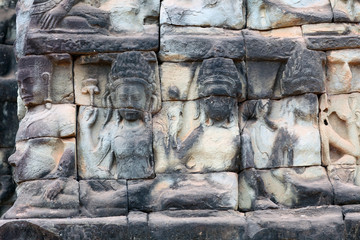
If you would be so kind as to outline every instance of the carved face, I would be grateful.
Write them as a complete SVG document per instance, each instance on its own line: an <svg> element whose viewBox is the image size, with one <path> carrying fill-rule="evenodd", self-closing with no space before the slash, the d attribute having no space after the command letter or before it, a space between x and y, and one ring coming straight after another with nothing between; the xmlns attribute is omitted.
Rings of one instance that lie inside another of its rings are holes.
<svg viewBox="0 0 360 240"><path fill-rule="evenodd" d="M128 83L130 82L125 82L118 86L113 94L112 98L117 104L121 109L120 113L125 120L133 121L141 118L142 114L140 113L147 110L147 101L146 88L143 84L136 82Z"/></svg>
<svg viewBox="0 0 360 240"><path fill-rule="evenodd" d="M211 96L211 97L204 99L204 109L207 116L211 119L218 122L223 121L230 117L230 116L232 109L234 99L233 99L229 97L215 96Z"/></svg>
<svg viewBox="0 0 360 240"><path fill-rule="evenodd" d="M44 99L47 97L48 93L48 85L49 73L43 73L39 76L40 75L33 74L29 71L21 71L18 75L18 82L20 91L20 95L26 107L27 106L32 106L39 105L44 103Z"/></svg>
<svg viewBox="0 0 360 240"><path fill-rule="evenodd" d="M38 179L43 177L54 169L56 165L54 157L56 146L57 139L48 139L38 138L16 143L16 152L11 155L8 161L13 168L14 172L13 177L16 182L20 182L26 180Z"/></svg>

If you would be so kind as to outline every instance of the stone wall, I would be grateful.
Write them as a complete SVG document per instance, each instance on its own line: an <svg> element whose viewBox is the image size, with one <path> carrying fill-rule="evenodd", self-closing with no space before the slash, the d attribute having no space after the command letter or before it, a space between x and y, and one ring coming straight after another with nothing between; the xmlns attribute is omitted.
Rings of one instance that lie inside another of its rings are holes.
<svg viewBox="0 0 360 240"><path fill-rule="evenodd" d="M16 184L16 200L0 221L0 239L72 239L358 239L360 224L360 25L360 4L356 1L330 0L294 1L272 0L176 0L117 1L113 0L21 0L17 6L17 30L15 51L18 61L17 78L20 96L18 104L21 121L15 138L16 150L9 158ZM8 170L0 176L10 177Z"/></svg>

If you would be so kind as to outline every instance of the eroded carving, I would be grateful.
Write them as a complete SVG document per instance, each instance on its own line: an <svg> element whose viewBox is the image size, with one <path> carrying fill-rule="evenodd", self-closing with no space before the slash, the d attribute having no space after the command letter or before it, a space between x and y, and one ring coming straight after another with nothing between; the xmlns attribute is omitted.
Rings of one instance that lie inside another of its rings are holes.
<svg viewBox="0 0 360 240"><path fill-rule="evenodd" d="M320 149L320 138L317 121L318 103L316 95L312 94L306 94L306 95L288 98L277 101L273 100L252 100L244 102L240 108L240 112L241 116L240 123L242 143L241 148L241 153L242 159L241 164L243 168L255 167L256 168L266 168L290 166L308 166L321 164Z"/></svg>
<svg viewBox="0 0 360 240"><path fill-rule="evenodd" d="M80 176L86 179L97 178L114 179L121 178L128 179L153 177L152 136L152 127L151 112L158 108L159 100L156 91L157 90L156 83L152 77L152 71L149 64L140 52L128 52L127 53L119 54L112 65L106 91L103 96L103 100L106 104L106 108L80 107L79 126L79 135L80 157L79 162Z"/></svg>
<svg viewBox="0 0 360 240"><path fill-rule="evenodd" d="M237 169L238 163L238 156L240 144L237 110L237 97L241 96L243 89L239 74L232 60L223 58L211 58L213 59L204 60L200 68L197 81L197 88L198 96L202 98L196 101L180 102L169 102L164 105L162 111L155 117L154 132L154 143L156 167L156 172L160 173L167 172L200 172L223 171L232 171Z"/></svg>

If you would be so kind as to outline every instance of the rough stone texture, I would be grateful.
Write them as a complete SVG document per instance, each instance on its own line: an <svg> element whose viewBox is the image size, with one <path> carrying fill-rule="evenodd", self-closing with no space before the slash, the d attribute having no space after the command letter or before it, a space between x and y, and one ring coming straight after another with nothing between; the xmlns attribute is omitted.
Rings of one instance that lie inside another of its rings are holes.
<svg viewBox="0 0 360 240"><path fill-rule="evenodd" d="M358 1L350 0L351 1L343 0L330 0L334 15L334 21L337 22L359 22L360 20L360 4Z"/></svg>
<svg viewBox="0 0 360 240"><path fill-rule="evenodd" d="M75 137L76 117L76 109L75 105L69 104L52 104L50 109L45 107L44 105L40 105L32 108L27 111L24 117L20 122L18 131L16 135L16 141L21 141L35 138L44 137L67 138L71 137Z"/></svg>
<svg viewBox="0 0 360 240"><path fill-rule="evenodd" d="M0 84L3 84L4 79L5 80L13 80L15 79L15 75L16 63L12 45L10 45L0 44ZM5 94L1 92L0 97L2 100ZM5 95L12 96L13 96L12 92L9 92Z"/></svg>
<svg viewBox="0 0 360 240"><path fill-rule="evenodd" d="M56 180L43 180L27 181L19 184L16 190L17 198L14 204L3 216L4 219L19 218L64 218L76 216L79 214L79 185L77 181L70 179L60 179Z"/></svg>
<svg viewBox="0 0 360 240"><path fill-rule="evenodd" d="M242 171L239 175L239 210L244 211L249 211L267 209L284 208L282 207L293 208L309 206L328 205L333 203L333 190L328 178L325 168L318 166L314 167L283 168L264 170L247 169Z"/></svg>
<svg viewBox="0 0 360 240"><path fill-rule="evenodd" d="M200 239L226 239L231 240L239 239L244 239L246 226L245 218L243 214L233 211L224 211L185 210L181 211L166 211L155 213L149 213L149 226L151 233L151 239Z"/></svg>
<svg viewBox="0 0 360 240"><path fill-rule="evenodd" d="M245 54L244 41L243 36L241 31L236 31L218 28L181 27L162 25L160 28L160 43L159 60L164 61L178 62L185 61L194 61L214 57L222 57L236 59L243 59Z"/></svg>
<svg viewBox="0 0 360 240"><path fill-rule="evenodd" d="M360 238L360 213L358 212L352 212L354 213L349 213L345 214L344 220L345 228L345 239L356 239Z"/></svg>
<svg viewBox="0 0 360 240"><path fill-rule="evenodd" d="M129 210L154 211L184 209L237 209L238 186L236 173L210 173L206 174L158 174L154 180L128 180Z"/></svg>
<svg viewBox="0 0 360 240"><path fill-rule="evenodd" d="M248 89L247 96L249 99L270 98L275 98L312 92L317 93L324 92L325 70L325 57L324 53L308 50L304 47L300 27L291 28L267 31L262 31L264 32L244 30L244 34L246 50L246 68ZM260 52L256 49L262 49Z"/></svg>
<svg viewBox="0 0 360 240"><path fill-rule="evenodd" d="M352 50L345 50L331 51L327 53L327 71L326 92L329 94L338 94L356 92L360 92L360 50L354 49Z"/></svg>
<svg viewBox="0 0 360 240"><path fill-rule="evenodd" d="M9 157L9 162L13 167L14 171L13 175L16 182L20 182L29 180L44 179L49 179L65 177L76 177L76 167L75 139L73 138L64 139L56 138L36 138L25 141L17 142L16 145L16 152Z"/></svg>
<svg viewBox="0 0 360 240"><path fill-rule="evenodd" d="M0 141L0 147L13 147L15 142L15 138L16 132L18 128L18 120L16 114L16 108L17 110L16 102L10 102L6 101L4 102L0 102L0 130L1 134Z"/></svg>
<svg viewBox="0 0 360 240"><path fill-rule="evenodd" d="M344 239L344 226L341 208L336 206L323 206L325 207L309 208L303 208L295 210L275 210L257 211L245 214L248 226L248 234L245 239L294 239L332 239L337 240Z"/></svg>
<svg viewBox="0 0 360 240"><path fill-rule="evenodd" d="M169 102L163 103L163 109L154 118L154 124L153 128L154 140L153 145L154 149L155 169L156 173L186 172L191 173L197 173L227 171L235 171L238 169L239 159L240 139L238 123L237 103L235 99L229 98L207 98L202 100L183 102ZM218 122L214 120L215 114L211 115L210 110L216 111L225 120ZM213 101L213 108L209 107L205 108L209 101Z"/></svg>
<svg viewBox="0 0 360 240"><path fill-rule="evenodd" d="M360 162L357 160L360 156L359 147L359 128L358 124L359 118L358 114L360 109L360 93L353 93L351 94L347 94L328 96L325 94L321 96L320 103L320 119L319 123L322 142L323 155L322 158L323 165L340 164L348 164L352 165Z"/></svg>
<svg viewBox="0 0 360 240"><path fill-rule="evenodd" d="M244 102L240 107L241 149L241 168L245 169L250 167L261 168L286 167L289 166L308 166L321 164L320 145L320 137L318 127L318 100L315 94L308 94L306 95L286 98L281 100L252 100Z"/></svg>
<svg viewBox="0 0 360 240"><path fill-rule="evenodd" d="M240 29L244 27L245 23L245 9L243 0L228 0L212 1L202 0L198 1L176 0L164 0L161 5L160 20L160 24L168 24L180 26L189 26L212 27L218 27L236 29Z"/></svg>
<svg viewBox="0 0 360 240"><path fill-rule="evenodd" d="M303 25L302 28L306 44L309 49L316 50L333 50L349 48L360 48L360 39L359 37L360 29L358 24L348 24L344 23L342 24L338 24L322 23L324 24Z"/></svg>
<svg viewBox="0 0 360 240"><path fill-rule="evenodd" d="M103 239L105 235L109 239L119 240L126 239L131 239L128 234L127 224L127 220L125 216L121 216L119 217L93 218L78 218L56 219L27 219L26 221L20 220L0 220L0 233L10 230L17 232L15 237L24 236L24 239L37 240L42 238L35 234L35 238L32 238L34 233L39 233L47 240L58 239L66 240L79 239ZM27 231L22 231L25 227ZM19 239L20 238L15 238L12 240ZM27 234L29 230L29 236ZM45 237L49 236L49 238Z"/></svg>
<svg viewBox="0 0 360 240"><path fill-rule="evenodd" d="M144 32L127 34L118 33L115 35L105 36L107 35L78 35L50 34L52 35L37 33L31 33L27 39L25 51L26 54L35 54L39 53L43 54L50 53L63 53L78 54L100 52L114 52L131 51L135 50L140 51L155 51L159 48L158 35L158 29L155 25L144 26ZM43 45L43 42L47 42L46 46Z"/></svg>
<svg viewBox="0 0 360 240"><path fill-rule="evenodd" d="M122 99L118 99L116 87L115 81L119 78L128 78L137 77L142 78L148 82L151 86L147 86L147 90L151 92L150 96L146 96L148 102L151 102L146 109L138 109L144 111L157 112L161 106L161 97L159 73L157 59L154 52L132 52L124 54L103 54L82 56L75 61L74 71L75 81L74 86L76 97L75 104L111 108L124 108L124 103L122 103ZM109 101L109 94L111 99L111 104ZM128 72L124 71L128 68Z"/></svg>
<svg viewBox="0 0 360 240"><path fill-rule="evenodd" d="M78 128L78 162L79 176L83 179L133 179L153 177L154 173L153 167L152 136L152 126L151 115L145 112L139 114L140 120L133 122L127 120L119 116L124 116L123 111L119 109L86 107L81 106L79 112L78 119L79 123Z"/></svg>
<svg viewBox="0 0 360 240"><path fill-rule="evenodd" d="M33 55L24 57L19 60L17 76L19 84L19 92L26 106L30 104L33 106L45 103L74 103L72 64L72 57L68 54L50 54L48 55L43 55L37 56ZM33 84L28 78L33 78ZM35 101L35 99L39 98L36 103ZM40 67L34 67L36 66L42 66Z"/></svg>
<svg viewBox="0 0 360 240"><path fill-rule="evenodd" d="M150 230L148 226L148 214L138 211L130 211L127 217L129 239L137 240L138 239L150 239Z"/></svg>
<svg viewBox="0 0 360 240"><path fill-rule="evenodd" d="M80 200L81 210L82 215L89 217L103 217L125 215L128 211L127 188L125 180L86 180L88 181L81 180L79 183Z"/></svg>
<svg viewBox="0 0 360 240"><path fill-rule="evenodd" d="M311 1L307 0L299 1L270 0L247 0L247 27L253 29L265 30L267 29L285 27L310 23L331 22L333 16L331 6L329 0L317 0Z"/></svg>

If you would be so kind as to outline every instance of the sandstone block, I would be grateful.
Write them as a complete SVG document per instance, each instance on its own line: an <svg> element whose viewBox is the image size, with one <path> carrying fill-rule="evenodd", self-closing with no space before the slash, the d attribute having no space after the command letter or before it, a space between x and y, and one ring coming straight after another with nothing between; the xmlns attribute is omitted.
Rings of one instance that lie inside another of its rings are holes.
<svg viewBox="0 0 360 240"><path fill-rule="evenodd" d="M237 31L225 29L217 28L182 27L162 25L160 29L160 47L159 56L160 60L165 61L177 62L186 61L196 61L200 59L204 59L214 57L222 57L241 60L245 54L244 40L241 31Z"/></svg>
<svg viewBox="0 0 360 240"><path fill-rule="evenodd" d="M151 232L151 239L215 239L225 239L232 240L239 239L244 239L246 224L244 215L238 212L232 211L225 211L184 210L180 211L166 211L155 213L149 213L149 225Z"/></svg>
<svg viewBox="0 0 360 240"><path fill-rule="evenodd" d="M320 136L318 128L318 100L316 95L311 94L301 96L285 98L281 100L252 100L244 102L240 107L240 113L241 145L241 168L244 169L254 167L259 169L264 168L321 165L321 160L320 151L321 147L320 142Z"/></svg>
<svg viewBox="0 0 360 240"><path fill-rule="evenodd" d="M331 4L334 14L334 21L337 22L359 22L360 20L360 3L356 1L336 0L330 0Z"/></svg>
<svg viewBox="0 0 360 240"><path fill-rule="evenodd" d="M311 23L332 22L332 11L330 2L325 0L305 1L295 1L273 0L269 1L261 0L249 0L247 3L247 26L252 29L264 30L274 28L278 28Z"/></svg>
<svg viewBox="0 0 360 240"><path fill-rule="evenodd" d="M103 217L124 215L128 212L127 189L125 180L82 180L79 182L80 202L82 215L90 217Z"/></svg>
<svg viewBox="0 0 360 240"><path fill-rule="evenodd" d="M16 102L0 102L0 130L1 134L0 141L0 147L4 148L13 147L15 143L15 138L16 132L18 128L18 120L16 115L16 111L17 107Z"/></svg>
<svg viewBox="0 0 360 240"><path fill-rule="evenodd" d="M242 211L247 211L282 208L291 208L311 206L327 205L333 203L333 191L331 183L329 181L326 171L323 167L318 166L314 167L283 168L264 170L247 169L242 171L239 175L239 209Z"/></svg>
<svg viewBox="0 0 360 240"><path fill-rule="evenodd" d="M128 180L129 210L154 211L184 209L237 209L237 173L222 173L196 174L158 174L154 180Z"/></svg>
<svg viewBox="0 0 360 240"><path fill-rule="evenodd" d="M244 27L245 23L245 9L243 0L232 0L228 1L224 0L218 1L208 1L200 0L202 1L170 0L166 0L161 2L160 23L163 24L168 24L180 26L190 26L211 27L215 27L235 29L240 29Z"/></svg>

